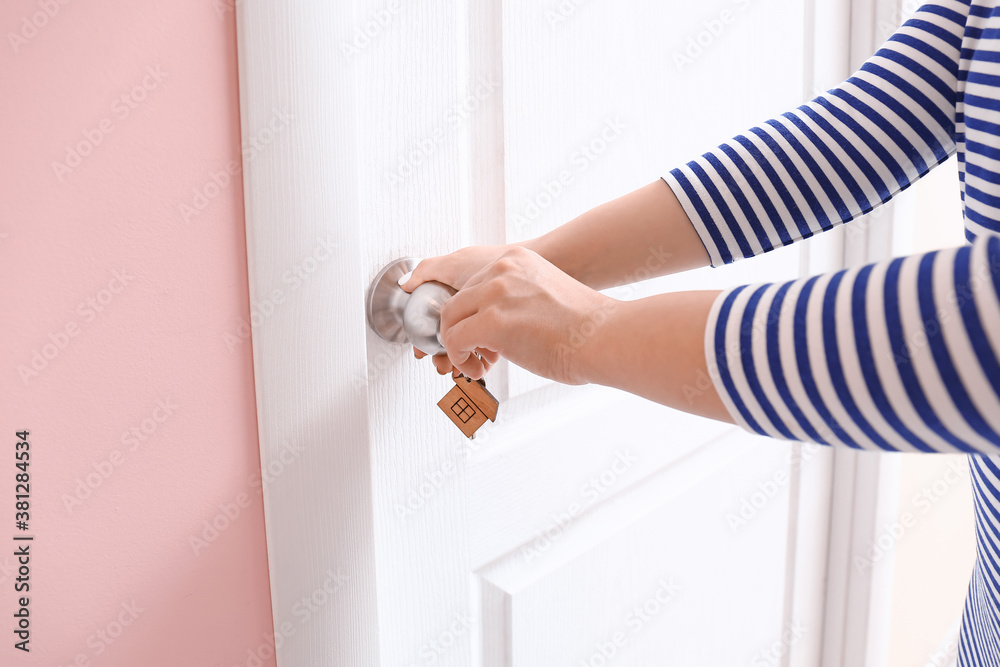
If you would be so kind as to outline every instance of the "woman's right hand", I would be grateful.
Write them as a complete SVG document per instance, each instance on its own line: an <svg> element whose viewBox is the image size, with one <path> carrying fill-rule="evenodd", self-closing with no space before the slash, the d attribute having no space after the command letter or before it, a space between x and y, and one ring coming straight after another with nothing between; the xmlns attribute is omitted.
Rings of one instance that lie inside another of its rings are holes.
<svg viewBox="0 0 1000 667"><path fill-rule="evenodd" d="M407 281L400 285L409 294L423 282L434 281L448 285L459 291L473 275L494 262L510 249L512 245L497 245L495 246L469 246L446 255L421 260L413 271ZM456 372L446 353L441 353L433 356L433 361L439 374L443 375ZM487 350L479 350L486 371L500 358L495 352ZM414 347L414 355L419 359L428 356Z"/></svg>

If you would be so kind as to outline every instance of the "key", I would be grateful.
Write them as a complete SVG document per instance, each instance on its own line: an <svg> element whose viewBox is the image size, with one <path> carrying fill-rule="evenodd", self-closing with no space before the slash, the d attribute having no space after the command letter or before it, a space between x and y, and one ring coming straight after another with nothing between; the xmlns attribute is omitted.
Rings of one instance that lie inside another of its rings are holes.
<svg viewBox="0 0 1000 667"><path fill-rule="evenodd" d="M436 404L469 439L473 439L476 433L487 420L495 422L498 410L499 402L488 390L484 378L476 381L463 375L453 376L455 386Z"/></svg>

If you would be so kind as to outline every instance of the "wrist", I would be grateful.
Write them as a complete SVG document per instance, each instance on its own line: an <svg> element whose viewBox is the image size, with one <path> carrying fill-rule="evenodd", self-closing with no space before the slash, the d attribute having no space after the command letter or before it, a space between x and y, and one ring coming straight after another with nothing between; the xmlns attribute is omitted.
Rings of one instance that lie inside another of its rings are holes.
<svg viewBox="0 0 1000 667"><path fill-rule="evenodd" d="M544 236L531 239L510 244L510 245L525 248L534 252L550 263L555 264L549 256L549 251L544 240Z"/></svg>
<svg viewBox="0 0 1000 667"><path fill-rule="evenodd" d="M570 345L574 347L574 365L573 374L584 384L597 384L613 386L615 359L622 355L621 346L623 328L631 307L631 302L618 300L598 292L599 298L595 306L581 320L575 330L571 331Z"/></svg>
<svg viewBox="0 0 1000 667"><path fill-rule="evenodd" d="M589 260L586 253L577 245L571 250L567 249L565 240L561 241L554 234L558 229L538 237L514 244L530 250L537 254L564 273L585 285L593 287L588 280L586 264Z"/></svg>

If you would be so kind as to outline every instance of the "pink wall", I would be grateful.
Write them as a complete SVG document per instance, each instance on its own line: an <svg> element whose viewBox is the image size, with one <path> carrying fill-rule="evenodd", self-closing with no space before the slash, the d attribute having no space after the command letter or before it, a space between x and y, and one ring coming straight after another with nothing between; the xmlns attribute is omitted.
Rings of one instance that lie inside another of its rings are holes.
<svg viewBox="0 0 1000 667"><path fill-rule="evenodd" d="M7 0L0 5L0 116L3 136L0 169L0 557L0 665L198 666L264 664L249 659L271 628L250 343L233 336L249 313L241 177L216 188L210 177L240 155L234 0L188 2L47 0ZM13 589L15 430L30 429L31 533L30 655L14 650L11 632L16 597ZM211 542L192 544L213 519L223 528ZM195 191L206 196L194 209Z"/></svg>

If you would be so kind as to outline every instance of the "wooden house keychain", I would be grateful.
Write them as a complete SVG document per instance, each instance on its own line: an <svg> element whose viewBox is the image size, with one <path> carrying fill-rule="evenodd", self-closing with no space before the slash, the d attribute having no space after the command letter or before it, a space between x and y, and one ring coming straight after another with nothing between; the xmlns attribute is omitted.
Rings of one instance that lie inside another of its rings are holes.
<svg viewBox="0 0 1000 667"><path fill-rule="evenodd" d="M468 438L473 439L476 433L487 420L495 422L498 411L499 401L487 390L485 380L473 380L464 375L460 374L452 377L456 385L436 404Z"/></svg>
<svg viewBox="0 0 1000 667"><path fill-rule="evenodd" d="M433 281L424 282L408 294L399 286L402 279L417 266L415 258L401 258L385 266L374 279L366 295L366 318L369 325L378 336L391 343L411 345L429 356L445 352L440 337L440 308L457 290L447 285ZM487 390L485 380L476 381L460 374L452 377L456 385L437 403L441 410L471 440L487 420L496 422L499 401Z"/></svg>

